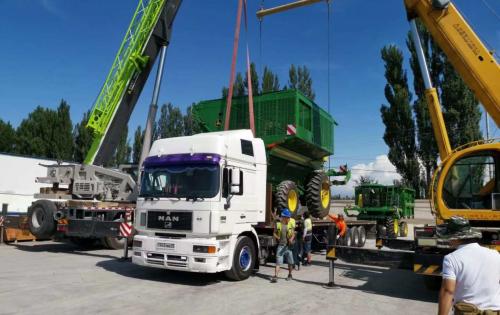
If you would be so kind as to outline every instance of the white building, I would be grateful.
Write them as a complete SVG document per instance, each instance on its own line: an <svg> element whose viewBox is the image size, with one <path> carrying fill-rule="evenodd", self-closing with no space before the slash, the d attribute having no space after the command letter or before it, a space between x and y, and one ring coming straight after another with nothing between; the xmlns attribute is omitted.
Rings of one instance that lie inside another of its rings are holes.
<svg viewBox="0 0 500 315"><path fill-rule="evenodd" d="M33 195L39 192L41 186L46 188L47 184L40 184L35 182L36 177L45 177L47 169L39 164L51 165L57 162L54 160L44 159L5 154L0 154L0 215L2 209L7 208L8 212L17 212L26 213L29 207L34 200Z"/></svg>

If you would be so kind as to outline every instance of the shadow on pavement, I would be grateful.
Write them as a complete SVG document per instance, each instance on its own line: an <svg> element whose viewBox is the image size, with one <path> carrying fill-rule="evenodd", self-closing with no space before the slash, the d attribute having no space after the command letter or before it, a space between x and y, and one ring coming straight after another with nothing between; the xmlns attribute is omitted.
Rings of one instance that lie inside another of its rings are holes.
<svg viewBox="0 0 500 315"><path fill-rule="evenodd" d="M112 255L100 254L95 253L96 249L102 248L103 247L93 246L87 249L82 248L78 246L68 242L60 242L56 243L51 241L50 243L37 242L28 244L18 243L9 244L8 246L12 246L19 250L29 252L45 252L65 254L69 254L102 258L110 258L117 259L117 257Z"/></svg>
<svg viewBox="0 0 500 315"><path fill-rule="evenodd" d="M391 269L361 265L352 265L343 263L337 261L334 267L336 271L341 271L340 277L336 274L335 282L338 287L346 289L357 290L374 294L412 300L416 300L426 302L438 302L438 292L427 289L425 283L423 276L416 274L409 270ZM307 284L323 286L328 282L328 278L325 278L325 282L320 282L294 279L294 281ZM344 284L343 278L347 278L357 280L365 282L358 286ZM313 261L313 265L328 267L329 263L325 261Z"/></svg>
<svg viewBox="0 0 500 315"><path fill-rule="evenodd" d="M193 273L189 272L168 270L156 268L139 266L131 263L130 260L122 261L115 259L97 262L96 266L100 267L108 271L113 272L122 276L136 279L153 281L183 285L194 286L206 286L219 283L225 279L223 274L213 274Z"/></svg>

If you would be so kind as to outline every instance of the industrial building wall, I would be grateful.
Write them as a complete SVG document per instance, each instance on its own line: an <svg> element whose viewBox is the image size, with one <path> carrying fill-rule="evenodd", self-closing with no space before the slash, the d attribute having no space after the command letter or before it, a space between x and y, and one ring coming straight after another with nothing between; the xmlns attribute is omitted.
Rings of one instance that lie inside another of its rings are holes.
<svg viewBox="0 0 500 315"><path fill-rule="evenodd" d="M38 164L53 164L57 161L51 160L4 154L0 154L0 215L3 208L7 207L8 212L27 212L28 208L34 200L33 194L39 192L40 187L48 186L45 184L39 184L35 182L36 177L42 177L46 176L46 168Z"/></svg>

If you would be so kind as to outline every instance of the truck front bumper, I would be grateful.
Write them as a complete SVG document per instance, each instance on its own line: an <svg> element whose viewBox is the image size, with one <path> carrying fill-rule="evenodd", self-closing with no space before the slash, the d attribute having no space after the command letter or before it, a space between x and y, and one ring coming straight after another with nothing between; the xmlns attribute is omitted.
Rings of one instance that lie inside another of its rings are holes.
<svg viewBox="0 0 500 315"><path fill-rule="evenodd" d="M139 235L135 235L133 243L132 263L139 265L167 269L188 271L193 272L214 273L226 270L228 269L228 258L226 242L221 242L217 240L201 238L179 239L169 239ZM214 253L202 252L194 252L195 246L198 250L216 247Z"/></svg>

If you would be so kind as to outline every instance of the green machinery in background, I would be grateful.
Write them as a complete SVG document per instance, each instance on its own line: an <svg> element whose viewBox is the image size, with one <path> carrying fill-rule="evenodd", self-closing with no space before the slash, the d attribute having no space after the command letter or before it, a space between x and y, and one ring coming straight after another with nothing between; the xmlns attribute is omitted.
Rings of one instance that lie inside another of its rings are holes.
<svg viewBox="0 0 500 315"><path fill-rule="evenodd" d="M408 188L395 186L391 185L389 186L377 184L363 184L355 187L355 205L346 207L344 211L348 217L355 217L359 220L376 220L380 235L385 235L390 238L396 238L397 236L406 237L408 234L408 227L407 223L401 220L414 217L414 211L415 191ZM355 215L353 211L357 212Z"/></svg>
<svg viewBox="0 0 500 315"><path fill-rule="evenodd" d="M267 93L254 97L255 132L257 137L262 138L266 146L268 161L268 181L272 186L274 194L274 205L279 209L286 207L293 212L297 211L300 204L305 205L315 217L324 217L329 213L331 195L329 186L344 184L349 180L350 173L345 166L338 170L325 170L325 165L334 151L334 128L336 123L332 116L297 90L286 90L282 91ZM206 132L220 131L224 129L223 123L225 119L226 105L226 99L203 101L193 107L193 114L194 118ZM249 124L248 101L247 97L233 98L229 129L248 129ZM343 180L330 181L330 176L344 176Z"/></svg>

